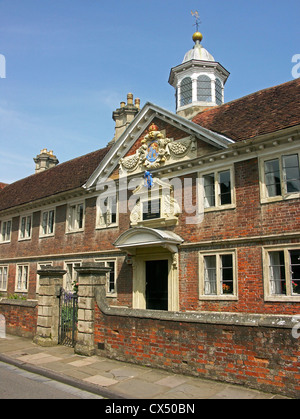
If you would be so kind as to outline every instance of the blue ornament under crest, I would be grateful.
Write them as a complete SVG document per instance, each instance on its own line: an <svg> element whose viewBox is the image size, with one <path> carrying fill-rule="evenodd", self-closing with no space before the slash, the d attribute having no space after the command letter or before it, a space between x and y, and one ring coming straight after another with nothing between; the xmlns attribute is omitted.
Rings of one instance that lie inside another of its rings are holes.
<svg viewBox="0 0 300 419"><path fill-rule="evenodd" d="M145 171L144 176L145 182L145 186L150 190L153 185L153 180L152 175L149 171Z"/></svg>

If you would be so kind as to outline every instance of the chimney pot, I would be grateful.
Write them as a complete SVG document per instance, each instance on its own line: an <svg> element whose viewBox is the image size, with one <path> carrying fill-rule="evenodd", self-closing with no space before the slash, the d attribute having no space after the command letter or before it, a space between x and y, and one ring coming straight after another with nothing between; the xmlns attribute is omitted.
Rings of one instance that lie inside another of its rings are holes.
<svg viewBox="0 0 300 419"><path fill-rule="evenodd" d="M135 107L139 109L140 109L140 100L141 99L137 98L135 100Z"/></svg>
<svg viewBox="0 0 300 419"><path fill-rule="evenodd" d="M112 117L115 122L115 133L114 137L108 144L110 145L118 140L118 139L123 133L133 120L139 111L140 102L139 98L135 100L135 104L133 104L133 94L128 92L127 97L127 105L124 101L120 102L120 107L113 112Z"/></svg>
<svg viewBox="0 0 300 419"><path fill-rule="evenodd" d="M132 105L133 103L133 95L132 93L128 93L127 96L127 105Z"/></svg>

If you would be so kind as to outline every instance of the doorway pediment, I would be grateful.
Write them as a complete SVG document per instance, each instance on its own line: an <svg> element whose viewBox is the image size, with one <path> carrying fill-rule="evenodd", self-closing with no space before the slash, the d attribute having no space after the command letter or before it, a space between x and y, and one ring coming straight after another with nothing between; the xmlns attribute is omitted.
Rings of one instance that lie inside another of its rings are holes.
<svg viewBox="0 0 300 419"><path fill-rule="evenodd" d="M178 245L183 244L183 239L179 236L173 232L155 229L144 227L137 227L128 230L120 235L118 239L114 242L114 246L124 250L128 253L132 255L136 254L137 249L141 248L154 247L162 247L167 249L172 253L178 253Z"/></svg>

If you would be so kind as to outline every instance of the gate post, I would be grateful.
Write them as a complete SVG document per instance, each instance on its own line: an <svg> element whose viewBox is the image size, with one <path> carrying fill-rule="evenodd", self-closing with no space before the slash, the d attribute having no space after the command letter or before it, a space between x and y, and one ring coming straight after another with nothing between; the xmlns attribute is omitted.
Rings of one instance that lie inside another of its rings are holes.
<svg viewBox="0 0 300 419"><path fill-rule="evenodd" d="M59 324L59 316L60 292L63 282L63 275L67 272L59 267L51 267L49 266L37 271L40 277L39 287L38 308L37 331L33 341L41 346L54 346L58 344Z"/></svg>
<svg viewBox="0 0 300 419"><path fill-rule="evenodd" d="M78 320L77 337L75 347L75 353L87 356L91 356L95 354L94 333L95 302L95 291L96 287L106 285L106 275L111 269L107 267L103 267L96 263L86 263L81 266L75 268L78 274Z"/></svg>

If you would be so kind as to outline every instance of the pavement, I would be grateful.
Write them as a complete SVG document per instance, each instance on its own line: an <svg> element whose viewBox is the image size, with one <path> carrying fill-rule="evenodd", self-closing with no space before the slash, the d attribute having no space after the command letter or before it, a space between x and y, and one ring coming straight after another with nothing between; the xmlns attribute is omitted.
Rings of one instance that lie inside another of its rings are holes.
<svg viewBox="0 0 300 419"><path fill-rule="evenodd" d="M0 362L4 362L22 369L101 396L107 399L160 399L166 400L225 399L286 399L286 397L263 392L241 386L172 373L162 370L113 360L96 355L91 357L76 355L73 348L60 345L46 348L39 346L30 339L11 335L7 335L0 339Z"/></svg>

